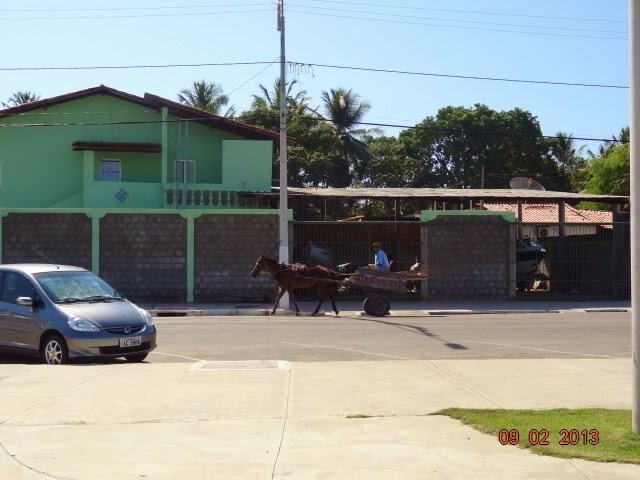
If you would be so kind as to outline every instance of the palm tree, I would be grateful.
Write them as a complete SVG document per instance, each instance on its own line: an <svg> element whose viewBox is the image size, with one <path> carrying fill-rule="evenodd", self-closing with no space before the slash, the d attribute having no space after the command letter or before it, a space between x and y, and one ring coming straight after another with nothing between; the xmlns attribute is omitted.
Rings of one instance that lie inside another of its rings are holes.
<svg viewBox="0 0 640 480"><path fill-rule="evenodd" d="M371 108L367 102L360 99L360 96L349 90L339 88L322 92L322 99L325 111L325 117L334 127L341 137L360 137L367 132L363 129L355 128L363 119L365 115Z"/></svg>
<svg viewBox="0 0 640 480"><path fill-rule="evenodd" d="M553 157L563 173L571 174L577 168L581 167L584 162L584 158L582 154L587 145L583 145L577 148L576 142L572 135L564 132L558 132L551 142L550 148L552 157Z"/></svg>
<svg viewBox="0 0 640 480"><path fill-rule="evenodd" d="M611 140L605 140L604 143L598 146L598 152L596 153L590 150L588 152L590 158L601 158L607 155L612 148L616 145L622 145L630 142L630 127L623 127L620 131L619 136L612 135Z"/></svg>
<svg viewBox="0 0 640 480"><path fill-rule="evenodd" d="M12 107L33 102L39 100L40 96L32 92L28 91L18 91L11 96L7 101L7 102L2 104L3 106L8 107Z"/></svg>
<svg viewBox="0 0 640 480"><path fill-rule="evenodd" d="M229 97L223 94L223 90L221 85L214 83L207 83L204 79L200 81L194 81L191 89L183 89L178 95L178 100L182 103L201 110L214 114L219 115L222 108L227 105L229 101ZM224 114L225 117L233 117L235 114L235 108L231 105Z"/></svg>
<svg viewBox="0 0 640 480"><path fill-rule="evenodd" d="M629 143L630 141L630 127L625 127L621 128L619 136L617 136L613 135L612 138L611 142L615 144L622 144Z"/></svg>
<svg viewBox="0 0 640 480"><path fill-rule="evenodd" d="M367 133L378 133L378 129L369 129L357 128L365 115L371 108L368 102L363 100L350 89L339 88L321 92L325 115L325 119L333 126L342 142L346 155L352 159L355 167L361 170L365 167L364 163L369 157L367 145L361 139Z"/></svg>
<svg viewBox="0 0 640 480"><path fill-rule="evenodd" d="M295 79L286 83L287 114L289 118L306 113L310 100L305 90L299 90L294 94L294 86L298 83ZM277 78L274 82L271 93L265 86L260 84L261 95L253 95L252 109L256 110L265 109L280 111L280 78Z"/></svg>
<svg viewBox="0 0 640 480"><path fill-rule="evenodd" d="M559 188L570 188L575 191L581 190L584 185L583 170L587 163L582 153L586 150L586 145L577 146L576 142L572 135L564 132L558 132L555 137L550 140L549 145L550 154L556 163L562 178L563 185Z"/></svg>

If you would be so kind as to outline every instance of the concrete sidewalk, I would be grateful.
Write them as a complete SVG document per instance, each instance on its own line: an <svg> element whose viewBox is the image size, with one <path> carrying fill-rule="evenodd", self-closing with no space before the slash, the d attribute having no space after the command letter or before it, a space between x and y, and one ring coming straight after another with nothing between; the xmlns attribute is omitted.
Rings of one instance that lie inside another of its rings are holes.
<svg viewBox="0 0 640 480"><path fill-rule="evenodd" d="M593 311L630 311L631 305L630 300L583 300L577 299L573 301L566 300L562 301L504 300L500 301L491 300L479 301L391 301L391 316L412 314L417 315L489 314L516 313L556 312L570 310ZM256 316L269 315L274 304L255 303L247 304L209 303L140 303L139 305L148 310L155 316L195 315L200 316L222 316L249 315ZM363 314L362 303L353 301L343 302L338 301L337 305L342 314L346 315ZM312 302L298 302L302 315L307 315L315 309L317 301ZM327 315L334 315L329 302L325 302L320 312ZM292 310L278 309L278 314L293 314Z"/></svg>
<svg viewBox="0 0 640 480"><path fill-rule="evenodd" d="M0 365L0 479L23 480L61 479L68 480L106 480L134 478L171 480L232 479L468 479L640 479L640 466L593 462L537 456L522 448L501 445L494 436L482 434L447 417L427 415L446 407L509 408L588 407L631 408L631 359L561 359L555 360L473 360L295 363L280 361L86 365L53 367L42 365Z"/></svg>

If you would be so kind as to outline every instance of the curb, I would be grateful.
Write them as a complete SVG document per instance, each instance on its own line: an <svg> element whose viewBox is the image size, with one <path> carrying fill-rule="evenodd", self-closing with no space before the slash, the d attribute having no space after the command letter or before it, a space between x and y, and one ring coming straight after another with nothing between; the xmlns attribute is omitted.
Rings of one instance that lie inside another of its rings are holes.
<svg viewBox="0 0 640 480"><path fill-rule="evenodd" d="M391 311L388 316L434 316L508 314L529 314L560 313L571 311L590 313L621 313L630 312L631 308L579 308L575 309L546 309L506 310L479 310L459 309L437 310L401 310ZM254 309L248 308L230 308L228 309L152 309L148 310L154 318L171 318L191 316L271 316L271 308L265 308ZM364 311L343 311L340 313L350 316L368 316ZM294 316L293 310L277 309L276 316ZM334 312L320 312L317 316L335 317ZM303 314L299 316L311 316Z"/></svg>

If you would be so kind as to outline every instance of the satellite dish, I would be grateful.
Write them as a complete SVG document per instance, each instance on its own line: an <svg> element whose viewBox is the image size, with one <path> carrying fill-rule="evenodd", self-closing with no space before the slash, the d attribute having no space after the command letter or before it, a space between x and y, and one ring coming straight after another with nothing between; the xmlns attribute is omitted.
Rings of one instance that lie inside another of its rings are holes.
<svg viewBox="0 0 640 480"><path fill-rule="evenodd" d="M510 182L510 187L513 189L536 190L540 191L544 191L546 189L540 183L535 180L531 178L523 177L513 177Z"/></svg>

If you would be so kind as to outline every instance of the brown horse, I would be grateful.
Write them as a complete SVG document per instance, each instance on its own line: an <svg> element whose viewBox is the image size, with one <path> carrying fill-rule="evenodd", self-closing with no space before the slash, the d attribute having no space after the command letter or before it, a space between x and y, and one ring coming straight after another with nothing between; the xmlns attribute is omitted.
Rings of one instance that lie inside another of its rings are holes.
<svg viewBox="0 0 640 480"><path fill-rule="evenodd" d="M256 277L263 269L269 272L276 281L280 290L275 302L272 312L272 316L276 312L279 302L284 293L288 292L295 306L296 311L295 315L299 315L300 311L295 299L293 291L301 288L316 287L316 292L319 298L318 304L315 310L311 315L313 316L317 314L327 294L331 300L332 306L336 316L340 313L335 305L334 296L337 292L338 280L336 272L322 266L308 266L300 264L293 264L279 263L275 260L262 256L258 259L251 273L252 277Z"/></svg>

